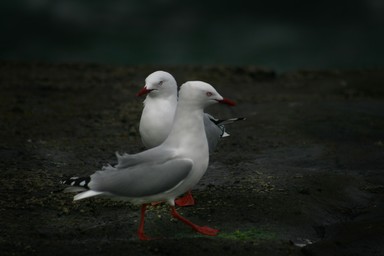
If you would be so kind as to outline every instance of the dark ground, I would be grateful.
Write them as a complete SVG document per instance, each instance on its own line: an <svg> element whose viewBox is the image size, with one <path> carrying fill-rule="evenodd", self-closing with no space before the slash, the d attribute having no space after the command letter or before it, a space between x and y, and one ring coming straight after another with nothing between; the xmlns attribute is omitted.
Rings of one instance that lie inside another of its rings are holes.
<svg viewBox="0 0 384 256"><path fill-rule="evenodd" d="M69 64L19 63L1 62L0 67L0 247L1 255L243 255L384 255L384 70L324 71L293 72L278 75L271 71L254 68L204 67L174 67L165 69L175 75L177 81L202 80L211 83L224 96L237 101L238 106L231 108L216 106L207 111L221 117L244 116L248 119L228 127L231 136L221 141L217 152L212 155L209 169L193 193L197 201L197 205L178 209L182 214L199 224L205 224L222 230L217 238L198 235L181 223L172 220L166 206L155 207L147 213L146 231L148 235L165 238L146 242L139 241L136 234L139 217L139 207L98 197L73 203L72 194L62 193L59 181L64 175L88 175L107 163L116 163L114 151L133 153L142 150L137 128L143 103L134 95L143 84L145 77L160 67L114 67L85 64Z"/></svg>

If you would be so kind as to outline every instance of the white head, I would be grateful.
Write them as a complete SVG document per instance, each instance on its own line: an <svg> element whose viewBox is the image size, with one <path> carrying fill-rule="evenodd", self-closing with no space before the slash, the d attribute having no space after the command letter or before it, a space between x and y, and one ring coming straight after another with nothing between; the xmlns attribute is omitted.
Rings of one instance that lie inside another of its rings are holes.
<svg viewBox="0 0 384 256"><path fill-rule="evenodd" d="M145 85L137 94L137 96L147 95L150 97L160 97L177 96L177 85L176 81L172 75L166 72L162 71L156 71L148 76L145 80Z"/></svg>
<svg viewBox="0 0 384 256"><path fill-rule="evenodd" d="M190 81L183 84L180 89L179 96L179 100L184 102L188 102L193 105L198 105L204 108L210 105L217 103L223 103L232 106L236 103L228 99L224 98L216 91L214 87L207 83L200 81Z"/></svg>

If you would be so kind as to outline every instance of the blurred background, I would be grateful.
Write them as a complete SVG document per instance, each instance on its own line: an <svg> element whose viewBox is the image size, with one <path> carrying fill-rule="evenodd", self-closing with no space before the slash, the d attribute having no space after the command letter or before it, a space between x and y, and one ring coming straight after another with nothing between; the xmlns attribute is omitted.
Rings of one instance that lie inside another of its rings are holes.
<svg viewBox="0 0 384 256"><path fill-rule="evenodd" d="M384 0L344 0L300 1L296 0L238 1L219 1L131 0L9 0L0 2L0 26L1 30L0 43L0 60L24 60L62 62L91 62L118 65L256 65L283 71L298 69L352 68L375 68L384 66Z"/></svg>

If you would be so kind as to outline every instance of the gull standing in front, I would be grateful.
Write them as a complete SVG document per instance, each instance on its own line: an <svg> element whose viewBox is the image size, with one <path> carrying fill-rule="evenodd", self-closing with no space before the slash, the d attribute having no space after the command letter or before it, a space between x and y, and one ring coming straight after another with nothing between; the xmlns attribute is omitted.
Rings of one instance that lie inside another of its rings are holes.
<svg viewBox="0 0 384 256"><path fill-rule="evenodd" d="M143 145L148 149L160 145L167 137L172 127L178 100L178 90L176 81L170 73L163 71L157 71L150 74L145 80L145 85L137 94L137 96L147 95L144 101L144 106L140 121L139 129ZM204 113L203 117L206 136L208 142L209 152L213 152L219 141L222 137L230 136L225 131L225 125L241 120L246 118L234 118L221 120L213 118L210 114ZM188 191L185 196L176 199L176 205L181 206L195 205L195 202L190 191ZM184 131L185 134L189 133L188 126Z"/></svg>
<svg viewBox="0 0 384 256"><path fill-rule="evenodd" d="M82 192L74 196L75 200L101 195L130 201L135 204L141 204L141 218L138 231L138 235L141 240L149 240L144 231L144 221L147 204L154 202L165 201L170 205L172 216L188 225L196 231L205 235L215 236L219 231L209 227L197 225L178 214L175 207L175 198L188 191L197 184L206 171L209 160L208 144L204 130L204 108L215 103L222 103L232 106L236 104L232 101L224 98L210 85L204 82L196 81L184 83L181 87L173 124L168 137L158 146L137 154L117 154L118 164L114 167L109 165L87 177L74 177L62 180L62 184L70 185L66 191Z"/></svg>

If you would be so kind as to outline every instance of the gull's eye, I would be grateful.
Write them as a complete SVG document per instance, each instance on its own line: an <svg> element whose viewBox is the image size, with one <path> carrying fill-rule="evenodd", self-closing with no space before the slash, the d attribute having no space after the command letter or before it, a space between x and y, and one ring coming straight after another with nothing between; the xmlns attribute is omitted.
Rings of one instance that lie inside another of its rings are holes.
<svg viewBox="0 0 384 256"><path fill-rule="evenodd" d="M163 81L160 81L158 84L160 87L163 83Z"/></svg>
<svg viewBox="0 0 384 256"><path fill-rule="evenodd" d="M211 96L214 94L210 92L206 92L206 96L210 97Z"/></svg>

